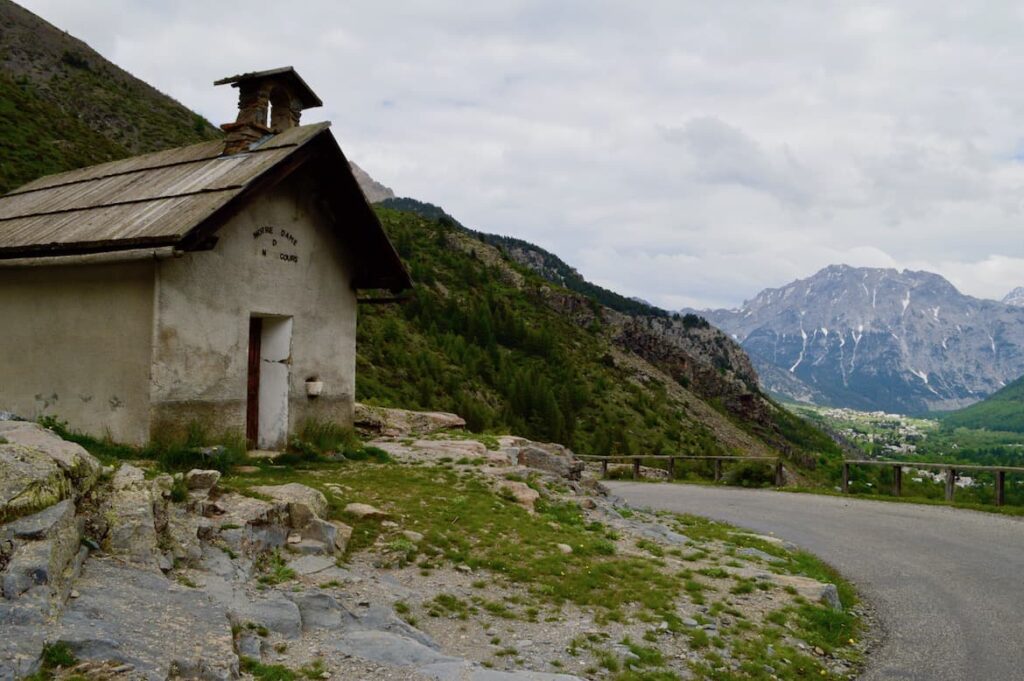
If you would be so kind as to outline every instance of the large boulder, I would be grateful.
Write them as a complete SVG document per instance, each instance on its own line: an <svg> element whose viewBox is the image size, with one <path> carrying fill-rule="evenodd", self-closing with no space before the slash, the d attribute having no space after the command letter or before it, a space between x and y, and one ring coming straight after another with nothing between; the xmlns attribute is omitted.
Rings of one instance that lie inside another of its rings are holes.
<svg viewBox="0 0 1024 681"><path fill-rule="evenodd" d="M354 425L362 432L390 437L402 437L412 435L425 435L444 430L465 428L465 420L455 414L440 412L420 412L369 406L357 403L354 412Z"/></svg>
<svg viewBox="0 0 1024 681"><path fill-rule="evenodd" d="M6 567L0 575L0 590L6 599L13 600L36 585L49 585L50 589L56 588L66 579L65 571L79 551L80 532L75 517L75 506L71 500L64 500L32 516L25 516L14 522L0 527L0 538L10 542L13 550L8 558Z"/></svg>
<svg viewBox="0 0 1024 681"><path fill-rule="evenodd" d="M570 480L579 480L585 464L576 460L571 451L558 445L547 445L543 448L535 445L528 445L518 449L518 465L549 472Z"/></svg>
<svg viewBox="0 0 1024 681"><path fill-rule="evenodd" d="M37 423L20 421L2 421L0 425L0 438L10 443L32 448L41 452L59 466L65 476L72 484L72 489L77 497L89 490L99 476L102 466L99 461L78 444L67 441Z"/></svg>
<svg viewBox="0 0 1024 681"><path fill-rule="evenodd" d="M521 481L503 480L500 484L499 488L502 494L507 496L517 504L523 507L531 513L535 511L535 503L539 497L539 493Z"/></svg>
<svg viewBox="0 0 1024 681"><path fill-rule="evenodd" d="M327 514L328 506L327 498L320 491L298 483L288 483L281 485L252 487L252 491L277 501L287 504L291 527L298 529L307 526L313 519L322 517Z"/></svg>
<svg viewBox="0 0 1024 681"><path fill-rule="evenodd" d="M64 440L36 423L24 421L0 421L0 523L37 512L66 498L78 498L90 489L97 479L101 470L101 464L80 446Z"/></svg>
<svg viewBox="0 0 1024 681"><path fill-rule="evenodd" d="M5 522L40 511L70 496L72 491L71 482L53 459L36 449L16 444L0 444L0 523Z"/></svg>

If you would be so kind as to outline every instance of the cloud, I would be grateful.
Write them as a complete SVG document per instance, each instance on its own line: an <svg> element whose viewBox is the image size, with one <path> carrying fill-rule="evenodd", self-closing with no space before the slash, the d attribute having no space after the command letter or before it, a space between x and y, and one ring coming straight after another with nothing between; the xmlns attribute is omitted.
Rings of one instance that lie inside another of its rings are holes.
<svg viewBox="0 0 1024 681"><path fill-rule="evenodd" d="M946 4L922 0L879 4L813 2L705 3L653 0L645 3L527 0L382 2L310 0L300 3L101 0L25 0L28 8L93 45L108 58L219 123L234 118L234 92L210 85L219 76L292 63L325 101L324 109L307 112L305 121L328 119L349 156L398 193L438 203L472 227L522 237L549 248L596 282L665 306L730 306L832 263L932 269L973 295L997 298L1023 282L1024 116L1022 13L1018 3Z"/></svg>

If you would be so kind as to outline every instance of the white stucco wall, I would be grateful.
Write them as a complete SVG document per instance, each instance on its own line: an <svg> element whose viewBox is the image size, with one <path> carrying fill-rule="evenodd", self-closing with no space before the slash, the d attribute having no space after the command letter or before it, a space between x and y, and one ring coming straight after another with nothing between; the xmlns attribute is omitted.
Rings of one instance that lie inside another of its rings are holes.
<svg viewBox="0 0 1024 681"><path fill-rule="evenodd" d="M0 408L32 419L48 413L68 422L71 427L98 436L108 434L117 441L140 444L148 439L149 411L149 379L152 326L154 261L115 264L0 268Z"/></svg>
<svg viewBox="0 0 1024 681"><path fill-rule="evenodd" d="M355 375L356 299L350 286L351 271L341 247L316 205L301 172L255 200L219 230L216 248L159 262L157 271L151 397L154 430L179 429L196 420L218 430L230 429L244 432L246 411L249 316L291 317L291 361L288 367L288 419L293 429L311 414L345 424L351 423ZM313 401L306 396L304 380L315 373L324 383L323 395Z"/></svg>

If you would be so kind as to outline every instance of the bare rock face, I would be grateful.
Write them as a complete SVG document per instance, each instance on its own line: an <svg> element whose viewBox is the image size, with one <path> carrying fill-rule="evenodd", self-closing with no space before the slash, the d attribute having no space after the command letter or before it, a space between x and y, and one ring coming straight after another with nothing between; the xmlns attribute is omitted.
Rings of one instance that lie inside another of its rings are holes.
<svg viewBox="0 0 1024 681"><path fill-rule="evenodd" d="M354 422L356 428L365 433L389 437L400 437L414 435L426 435L443 430L465 428L465 420L457 415L443 412L420 412L369 406L358 403L355 405Z"/></svg>
<svg viewBox="0 0 1024 681"><path fill-rule="evenodd" d="M393 190L377 181L373 178L364 170L353 162L350 161L350 166L357 182L367 199L371 203L377 203L390 198L395 198L395 194Z"/></svg>

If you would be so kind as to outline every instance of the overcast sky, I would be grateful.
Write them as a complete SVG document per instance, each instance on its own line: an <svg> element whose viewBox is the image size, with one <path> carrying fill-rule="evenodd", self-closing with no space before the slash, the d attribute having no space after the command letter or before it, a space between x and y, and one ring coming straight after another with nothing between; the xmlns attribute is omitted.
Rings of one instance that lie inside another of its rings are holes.
<svg viewBox="0 0 1024 681"><path fill-rule="evenodd" d="M326 104L305 114L304 122L329 119L347 155L398 194L436 203L472 228L524 238L551 250L598 284L669 308L735 306L765 287L779 286L833 263L932 270L974 296L999 298L1024 280L1024 8L1019 2L952 3L924 0L870 4L835 1L570 1L334 0L260 2L129 0L22 0L30 10L84 40L106 57L217 123L234 120L235 91L211 86L213 79L243 71L293 64Z"/></svg>

